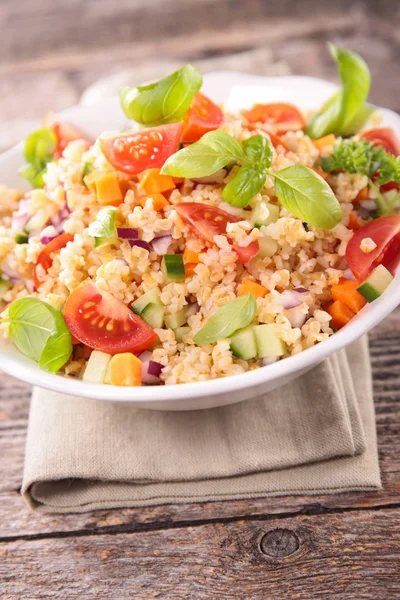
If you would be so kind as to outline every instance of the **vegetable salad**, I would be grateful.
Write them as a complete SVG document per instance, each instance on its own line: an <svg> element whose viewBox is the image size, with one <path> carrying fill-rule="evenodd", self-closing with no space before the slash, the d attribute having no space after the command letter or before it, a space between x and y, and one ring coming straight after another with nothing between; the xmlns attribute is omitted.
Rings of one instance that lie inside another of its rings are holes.
<svg viewBox="0 0 400 600"><path fill-rule="evenodd" d="M358 54L330 45L342 82L340 89L309 119L296 106L285 103L258 104L238 114L229 114L201 92L202 74L191 64L150 85L121 89L121 107L133 126L124 132L105 132L96 141L51 115L45 117L42 128L30 134L25 143L25 164L19 173L33 186L26 194L0 187L0 262L1 332L41 368L96 383L129 386L182 383L228 376L263 367L322 341L347 324L369 302L375 301L389 287L400 259L400 144L392 129L378 126L380 117L367 101L370 85L369 68Z"/></svg>

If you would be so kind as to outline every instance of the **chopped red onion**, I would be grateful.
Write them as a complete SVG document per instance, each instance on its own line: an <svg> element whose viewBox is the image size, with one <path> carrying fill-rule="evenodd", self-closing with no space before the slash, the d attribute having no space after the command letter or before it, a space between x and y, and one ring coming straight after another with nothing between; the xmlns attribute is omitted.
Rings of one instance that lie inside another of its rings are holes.
<svg viewBox="0 0 400 600"><path fill-rule="evenodd" d="M192 316L198 313L199 309L199 304L196 302L193 303L188 305L187 305L185 309L185 315L187 319L191 316Z"/></svg>
<svg viewBox="0 0 400 600"><path fill-rule="evenodd" d="M152 385L159 384L161 383L160 375L163 368L162 364L152 360L148 360L150 361L145 361L142 365L142 384Z"/></svg>
<svg viewBox="0 0 400 600"><path fill-rule="evenodd" d="M272 364L278 361L280 357L276 356L272 356L270 357L266 357L262 359L262 365L265 366Z"/></svg>
<svg viewBox="0 0 400 600"><path fill-rule="evenodd" d="M22 278L19 273L18 273L7 264L3 263L1 270L2 275L4 275L13 283L21 282Z"/></svg>
<svg viewBox="0 0 400 600"><path fill-rule="evenodd" d="M213 184L217 184L222 183L227 173L228 172L224 169L220 169L220 170L213 174L209 176L197 178L191 178L191 182L192 181L196 183L208 185Z"/></svg>
<svg viewBox="0 0 400 600"><path fill-rule="evenodd" d="M59 233L53 225L52 225L45 227L42 231L40 235L40 240L43 244L47 244L54 239L59 235Z"/></svg>
<svg viewBox="0 0 400 600"><path fill-rule="evenodd" d="M152 354L150 351L147 350L143 352L137 357L143 362L150 361L152 356Z"/></svg>
<svg viewBox="0 0 400 600"><path fill-rule="evenodd" d="M295 292L301 294L308 294L309 292L309 290L303 287L297 287L292 290Z"/></svg>
<svg viewBox="0 0 400 600"><path fill-rule="evenodd" d="M297 328L301 328L305 322L307 317L303 310L297 306L286 310L284 314L289 321L292 327Z"/></svg>
<svg viewBox="0 0 400 600"><path fill-rule="evenodd" d="M369 211L361 207L357 210L359 217L363 219L364 220L369 219L371 216L371 211Z"/></svg>
<svg viewBox="0 0 400 600"><path fill-rule="evenodd" d="M11 223L11 227L12 231L17 233L22 232L24 227L30 216L28 213L14 213L12 217Z"/></svg>
<svg viewBox="0 0 400 600"><path fill-rule="evenodd" d="M122 239L133 240L134 240L138 239L139 235L138 229L134 228L122 227L121 228L117 228L118 237Z"/></svg>
<svg viewBox="0 0 400 600"><path fill-rule="evenodd" d="M377 205L374 199L368 199L367 200L363 200L359 201L359 205L364 209L369 212L373 212L377 209Z"/></svg>
<svg viewBox="0 0 400 600"><path fill-rule="evenodd" d="M354 281L357 281L354 275L350 269L348 267L343 273L343 277L346 279Z"/></svg>
<svg viewBox="0 0 400 600"><path fill-rule="evenodd" d="M138 246L143 248L150 252L150 246L148 242L141 240L137 240L129 239L128 241L131 247Z"/></svg>
<svg viewBox="0 0 400 600"><path fill-rule="evenodd" d="M50 218L50 222L60 233L64 230L61 227L64 222L68 219L71 211L70 210L67 205L66 205L57 212L57 214Z"/></svg>
<svg viewBox="0 0 400 600"><path fill-rule="evenodd" d="M302 304L303 302L299 295L299 293L293 290L289 291L290 290L283 292L280 296L280 301L284 309L291 309L296 307Z"/></svg>
<svg viewBox="0 0 400 600"><path fill-rule="evenodd" d="M171 234L167 234L165 235L159 236L153 239L151 243L153 249L158 255L162 256L166 254L172 242L172 236Z"/></svg>

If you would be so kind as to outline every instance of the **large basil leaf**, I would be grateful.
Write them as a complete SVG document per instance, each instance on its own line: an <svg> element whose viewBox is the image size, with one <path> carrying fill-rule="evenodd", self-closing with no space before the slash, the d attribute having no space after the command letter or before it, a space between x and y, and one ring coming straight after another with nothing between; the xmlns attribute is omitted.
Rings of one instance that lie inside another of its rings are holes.
<svg viewBox="0 0 400 600"><path fill-rule="evenodd" d="M301 165L294 165L274 173L270 172L269 174L275 176L275 191L278 198L282 205L298 218L305 222L320 228L330 229L337 225L341 220L342 216L342 210L340 205L329 185L316 173L312 170Z"/></svg>
<svg viewBox="0 0 400 600"><path fill-rule="evenodd" d="M247 326L253 320L256 310L256 303L254 297L250 294L246 294L238 297L228 302L223 306L217 309L215 313L211 316L203 327L193 338L195 343L199 345L203 345L217 342L220 338L228 338L237 330Z"/></svg>
<svg viewBox="0 0 400 600"><path fill-rule="evenodd" d="M254 163L259 163L262 167L267 168L271 165L273 157L273 148L271 143L268 139L263 136L259 135L255 135L243 141L242 146L245 153L246 157Z"/></svg>
<svg viewBox="0 0 400 600"><path fill-rule="evenodd" d="M43 128L33 132L26 137L24 148L24 156L28 164L27 166L20 169L19 174L30 182L33 187L41 187L44 185L43 176L47 163L52 160L58 142L55 133L50 128Z"/></svg>
<svg viewBox="0 0 400 600"><path fill-rule="evenodd" d="M344 130L354 119L368 97L370 86L370 73L367 65L363 59L356 53L329 44L330 51L338 66L342 84L340 90L333 95L325 104L321 110L313 117L307 129L307 134L313 138L319 138L329 133L334 133L337 135L342 135Z"/></svg>
<svg viewBox="0 0 400 600"><path fill-rule="evenodd" d="M124 87L120 92L120 99L122 108L127 117L147 126L154 126L181 121L189 108L194 97L201 87L202 83L202 75L196 67L188 64L170 75L151 84L134 88Z"/></svg>
<svg viewBox="0 0 400 600"><path fill-rule="evenodd" d="M58 371L68 360L72 351L72 337L66 325L62 314L46 303L34 298L23 298L11 303L8 312L8 318L3 320L9 323L9 333L12 340L21 352L38 363L41 368L53 372Z"/></svg>
<svg viewBox="0 0 400 600"><path fill-rule="evenodd" d="M264 168L257 165L244 165L239 170L225 188L222 193L223 199L231 205L239 207L246 207L258 192L259 193L263 186L266 178Z"/></svg>
<svg viewBox="0 0 400 600"><path fill-rule="evenodd" d="M215 131L205 134L200 141L190 145L169 157L161 169L162 174L180 177L194 178L208 176L213 174L220 169L235 161L244 159L244 153L240 145L232 136L220 131Z"/></svg>

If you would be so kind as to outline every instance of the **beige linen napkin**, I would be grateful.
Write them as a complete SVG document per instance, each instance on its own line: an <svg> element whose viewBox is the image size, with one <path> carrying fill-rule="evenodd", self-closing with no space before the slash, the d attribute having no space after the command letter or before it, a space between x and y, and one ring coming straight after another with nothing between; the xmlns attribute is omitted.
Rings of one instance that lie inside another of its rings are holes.
<svg viewBox="0 0 400 600"><path fill-rule="evenodd" d="M293 382L259 398L231 406L201 411L165 412L137 409L130 405L76 398L35 388L33 393L27 441L25 469L22 491L30 507L47 512L71 512L103 508L244 498L301 493L312 494L353 490L371 490L380 487L368 347L366 338L342 351Z"/></svg>

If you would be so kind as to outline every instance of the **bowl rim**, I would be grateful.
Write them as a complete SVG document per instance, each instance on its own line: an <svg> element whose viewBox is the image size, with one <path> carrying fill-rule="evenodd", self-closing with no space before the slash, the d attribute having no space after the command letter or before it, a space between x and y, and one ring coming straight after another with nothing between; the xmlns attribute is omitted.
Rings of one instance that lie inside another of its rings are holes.
<svg viewBox="0 0 400 600"><path fill-rule="evenodd" d="M368 313L357 315L348 325L325 340L295 355L267 366L240 374L198 382L158 386L123 387L92 383L42 371L36 363L25 357L20 361L16 355L6 353L12 342L5 342L4 347L0 348L1 368L4 372L32 385L71 395L102 400L149 404L172 401L193 399L205 396L218 396L236 392L248 388L255 388L274 380L280 380L296 373L310 368L354 341L366 333L391 313L400 303L400 270L397 270L394 280L382 296L368 307ZM229 80L239 80L234 85L246 85L250 81L256 81L264 85L291 84L303 85L308 83L323 84L331 92L333 83L319 78L299 75L279 76L270 77L230 71L215 71L205 75L205 81L214 77L223 77ZM0 162L4 162L23 147L21 142L0 155ZM89 107L77 105L59 113L67 118L70 112ZM398 119L400 133L400 117L392 110L377 108ZM92 110L96 110L96 105L92 105ZM115 102L115 98L106 100ZM240 78L246 83L239 83Z"/></svg>

